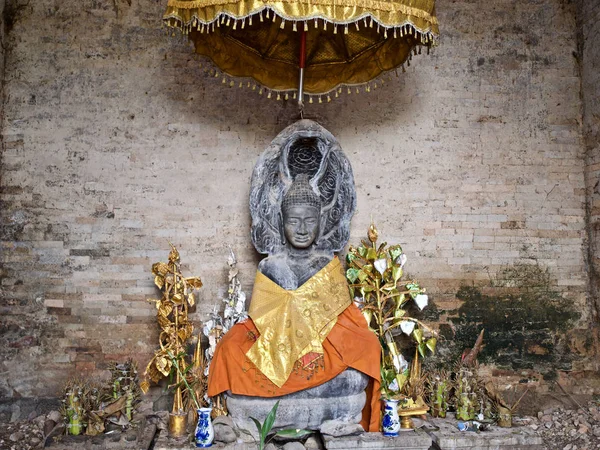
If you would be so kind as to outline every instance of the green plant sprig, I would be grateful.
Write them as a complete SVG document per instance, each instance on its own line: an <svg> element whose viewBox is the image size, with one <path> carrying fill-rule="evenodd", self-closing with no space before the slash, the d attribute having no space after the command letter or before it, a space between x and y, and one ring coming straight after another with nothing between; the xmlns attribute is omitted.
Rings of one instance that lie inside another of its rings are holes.
<svg viewBox="0 0 600 450"><path fill-rule="evenodd" d="M267 415L264 422L261 425L260 421L253 417L249 417L254 423L258 431L259 439L258 446L259 450L264 450L265 446L270 440L276 436L279 436L293 439L296 438L300 438L312 433L312 431L304 429L288 429L280 430L275 433L269 438L267 438L275 422L277 411L279 404L279 400L278 400Z"/></svg>
<svg viewBox="0 0 600 450"><path fill-rule="evenodd" d="M191 387L187 381L186 376L187 371L192 367L188 366L183 372L181 369L179 364L179 360L182 354L179 354L177 359L169 350L165 350L167 354L171 360L172 364L176 369L180 376L182 380L178 385L174 386L175 387L179 386L182 382L185 386L187 391L193 400L197 410L201 408L197 399L194 391Z"/></svg>
<svg viewBox="0 0 600 450"><path fill-rule="evenodd" d="M406 380L406 374L397 367L399 355L391 331L400 327L416 341L419 353L424 357L428 348L433 354L437 343L437 332L419 320L408 316L405 306L412 299L421 309L425 306L418 302L424 300L427 304L426 290L415 280L402 280L406 258L400 245L377 244L378 232L374 225L370 225L368 234L369 242L362 240L360 246L356 247L351 246L346 258L348 267L346 273L352 298L359 297L363 314L370 328L378 337L381 345L382 365L382 376L384 380L396 378L400 389ZM413 322L412 328L406 325ZM425 338L424 333L432 336ZM384 386L388 395L387 386Z"/></svg>

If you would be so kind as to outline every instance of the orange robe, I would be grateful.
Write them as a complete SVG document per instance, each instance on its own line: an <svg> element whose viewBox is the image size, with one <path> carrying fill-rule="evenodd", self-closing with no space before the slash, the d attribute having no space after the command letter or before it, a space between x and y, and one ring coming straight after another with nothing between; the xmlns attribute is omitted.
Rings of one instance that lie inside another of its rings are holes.
<svg viewBox="0 0 600 450"><path fill-rule="evenodd" d="M228 331L218 344L210 368L208 383L208 396L214 396L226 391L239 395L266 397L281 396L320 385L332 379L349 367L353 368L368 375L370 379L367 389L367 401L363 410L361 424L366 431L380 431L380 359L381 347L375 334L369 330L365 318L355 305L351 304L338 317L336 323L323 342L323 358L318 359L318 364L313 364L310 371L298 365L283 385L279 388L260 372L245 355L258 337L258 332L252 320L248 319L241 323L237 324Z"/></svg>

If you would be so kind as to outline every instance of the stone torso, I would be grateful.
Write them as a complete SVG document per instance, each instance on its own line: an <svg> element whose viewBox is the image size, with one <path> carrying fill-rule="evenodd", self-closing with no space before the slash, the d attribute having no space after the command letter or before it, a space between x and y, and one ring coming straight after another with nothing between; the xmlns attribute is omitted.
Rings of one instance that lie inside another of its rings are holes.
<svg viewBox="0 0 600 450"><path fill-rule="evenodd" d="M258 270L270 279L286 290L294 290L301 286L331 261L332 257L328 255L318 254L303 255L302 257L292 256L287 253L275 255L263 259L258 266Z"/></svg>

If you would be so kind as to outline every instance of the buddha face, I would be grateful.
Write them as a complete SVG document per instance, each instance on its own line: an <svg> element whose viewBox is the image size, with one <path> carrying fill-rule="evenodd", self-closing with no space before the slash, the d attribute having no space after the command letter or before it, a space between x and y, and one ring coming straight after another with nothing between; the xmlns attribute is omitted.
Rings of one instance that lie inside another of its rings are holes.
<svg viewBox="0 0 600 450"><path fill-rule="evenodd" d="M311 246L317 237L319 230L319 218L320 212L318 208L308 205L292 205L283 210L284 233L287 240L294 248L305 249Z"/></svg>

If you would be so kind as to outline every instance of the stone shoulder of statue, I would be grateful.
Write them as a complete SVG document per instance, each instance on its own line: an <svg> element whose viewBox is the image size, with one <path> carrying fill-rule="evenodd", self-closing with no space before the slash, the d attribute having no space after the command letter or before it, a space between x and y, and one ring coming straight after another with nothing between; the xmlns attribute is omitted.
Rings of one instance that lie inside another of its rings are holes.
<svg viewBox="0 0 600 450"><path fill-rule="evenodd" d="M257 267L259 271L281 287L287 290L294 290L300 287L332 260L331 256L326 254L316 254L307 259L299 260L291 259L289 255L283 253L276 255L270 256L262 260Z"/></svg>

